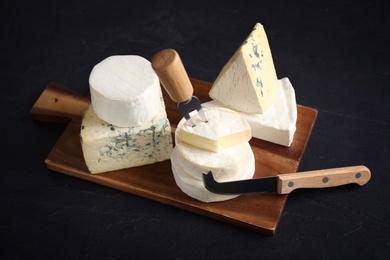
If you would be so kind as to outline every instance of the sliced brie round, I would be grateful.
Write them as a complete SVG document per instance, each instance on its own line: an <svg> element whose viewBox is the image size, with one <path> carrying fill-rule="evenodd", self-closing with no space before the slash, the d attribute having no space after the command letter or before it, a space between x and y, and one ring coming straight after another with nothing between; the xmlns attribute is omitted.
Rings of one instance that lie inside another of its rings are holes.
<svg viewBox="0 0 390 260"><path fill-rule="evenodd" d="M121 127L127 127L138 126L149 121L156 116L160 107L160 94L161 90L158 77L153 70L149 61L142 57L135 55L116 55L107 58L95 65L91 72L89 79L92 106L97 116L103 120L113 125Z"/></svg>
<svg viewBox="0 0 390 260"><path fill-rule="evenodd" d="M188 124L184 118L180 121L178 127L180 130L180 141L205 149L210 151L217 152L221 149L230 147L247 142L251 139L251 127L241 115L233 110L221 107L216 107L212 108L202 108L205 114L208 122L204 122L196 112L194 111L190 113L193 124Z"/></svg>
<svg viewBox="0 0 390 260"><path fill-rule="evenodd" d="M205 188L202 180L195 178L186 171L181 165L179 161L181 156L178 148L175 147L171 155L172 170L175 181L178 186L184 193L193 198L199 200L203 202L212 202L223 201L235 198L239 196L239 194L228 195L224 194L219 194L213 193L209 191ZM242 170L238 176L237 175L238 179L249 179L253 177L255 169L254 163L252 164L247 164Z"/></svg>
<svg viewBox="0 0 390 260"><path fill-rule="evenodd" d="M194 146L178 142L180 143L176 143L176 147L180 156L177 161L186 171L190 175L195 179L202 180L202 172L212 171L215 178L218 181L236 180L240 178L241 172L250 164L254 164L255 161L253 152L248 142L229 148L220 150L220 152L216 153L201 149Z"/></svg>
<svg viewBox="0 0 390 260"><path fill-rule="evenodd" d="M239 179L243 169L250 165L255 163L255 160L253 152L248 142L243 142L237 145L226 148L221 148L218 152L214 152L183 142L181 137L182 133L181 129L185 124L185 119L179 122L175 132L175 140L176 148L179 153L178 162L182 168L184 168L187 173L195 179L202 180L202 171L207 172L211 170L216 180L219 181L235 180Z"/></svg>

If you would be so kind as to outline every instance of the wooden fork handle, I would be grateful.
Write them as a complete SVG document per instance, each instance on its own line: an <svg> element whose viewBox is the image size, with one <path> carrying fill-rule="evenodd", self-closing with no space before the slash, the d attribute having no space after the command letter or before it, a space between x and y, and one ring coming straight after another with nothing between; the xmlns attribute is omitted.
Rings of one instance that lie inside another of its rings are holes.
<svg viewBox="0 0 390 260"><path fill-rule="evenodd" d="M188 100L192 97L193 93L193 87L186 71L179 55L174 49L164 49L155 54L152 59L151 63L154 70L158 76L164 88L167 92L172 100L179 103L184 102Z"/></svg>

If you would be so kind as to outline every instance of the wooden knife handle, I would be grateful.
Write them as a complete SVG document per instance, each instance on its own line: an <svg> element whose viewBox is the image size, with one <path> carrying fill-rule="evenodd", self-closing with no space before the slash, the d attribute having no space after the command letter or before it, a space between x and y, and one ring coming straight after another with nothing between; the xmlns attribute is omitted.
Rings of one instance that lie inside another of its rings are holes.
<svg viewBox="0 0 390 260"><path fill-rule="evenodd" d="M67 123L73 118L82 116L88 107L90 103L90 98L81 95L64 87L57 83L51 82L43 91L38 99L30 110L30 114L34 120L42 121L55 122Z"/></svg>
<svg viewBox="0 0 390 260"><path fill-rule="evenodd" d="M160 81L172 100L176 102L184 102L191 98L193 94L193 88L189 78L179 55L174 49L166 49L160 51L153 56L151 63L154 70L159 77Z"/></svg>
<svg viewBox="0 0 390 260"><path fill-rule="evenodd" d="M278 194L287 194L296 189L301 188L322 188L338 186L346 184L355 183L361 186L365 184L370 180L371 176L370 170L364 166L353 166L349 167L335 168L330 169L310 171L294 173L284 174L278 175Z"/></svg>

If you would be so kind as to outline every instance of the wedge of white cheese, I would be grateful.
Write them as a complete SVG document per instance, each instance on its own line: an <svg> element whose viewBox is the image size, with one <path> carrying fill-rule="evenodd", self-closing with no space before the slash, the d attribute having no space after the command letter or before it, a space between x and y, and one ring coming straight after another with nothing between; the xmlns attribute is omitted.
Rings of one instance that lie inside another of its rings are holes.
<svg viewBox="0 0 390 260"><path fill-rule="evenodd" d="M214 108L210 107L203 110L208 122L204 122L194 111L190 114L194 125L185 123L185 119L182 119L182 123L180 125L180 141L214 152L218 152L222 148L226 148L247 142L251 139L251 127L238 113L232 110L220 107L216 107Z"/></svg>
<svg viewBox="0 0 390 260"><path fill-rule="evenodd" d="M158 77L153 70L149 61L142 57L135 55L118 55L114 56L110 56L93 67L89 78L90 90L92 105L95 112L101 119L115 126L124 127L138 126L150 121L156 116L160 108L160 85Z"/></svg>
<svg viewBox="0 0 390 260"><path fill-rule="evenodd" d="M138 126L128 127L117 127L102 120L94 113L94 109L90 105L85 114L82 121L80 134L83 154L87 167L92 174L100 173L138 166L155 163L169 159L173 149L173 145L170 124L165 111L165 106L162 98L161 89L157 92L160 94L159 105L159 111L157 115L149 121Z"/></svg>
<svg viewBox="0 0 390 260"><path fill-rule="evenodd" d="M281 145L289 147L292 143L296 129L297 115L297 107L295 93L293 86L288 78L283 78L279 80L280 90L276 96L275 101L265 113L259 114L238 113L250 124L252 131L252 137L264 140ZM223 105L215 100L201 104L204 107L214 107L219 106L223 107Z"/></svg>
<svg viewBox="0 0 390 260"><path fill-rule="evenodd" d="M202 172L206 172L212 171L214 176L217 181L227 181L253 178L255 167L255 160L253 152L248 142L244 142L228 148L221 148L218 152L214 152L191 145L181 141L181 128L187 123L183 118L179 123L175 132L175 147L171 157L171 161L172 169L176 183L184 193L196 199L206 202L219 201L226 200L237 197L237 195L220 195L209 192L204 186L202 176Z"/></svg>
<svg viewBox="0 0 390 260"><path fill-rule="evenodd" d="M245 113L264 113L273 104L279 88L278 80L273 60L271 51L264 28L260 23L257 23L251 33L223 68L213 84L209 94L211 98L220 102L226 107Z"/></svg>

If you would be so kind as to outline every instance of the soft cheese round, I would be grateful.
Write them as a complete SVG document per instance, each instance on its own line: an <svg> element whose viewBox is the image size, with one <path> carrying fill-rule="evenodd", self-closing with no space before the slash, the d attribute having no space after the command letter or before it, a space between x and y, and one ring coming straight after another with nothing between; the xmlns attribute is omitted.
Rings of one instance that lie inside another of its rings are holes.
<svg viewBox="0 0 390 260"><path fill-rule="evenodd" d="M196 114L196 110L190 113L193 125L187 123L184 117L179 123L180 133L180 140L184 142L210 151L217 152L222 148L226 148L247 142L251 139L251 127L240 114L228 108L216 107L202 108L207 119L206 123Z"/></svg>
<svg viewBox="0 0 390 260"><path fill-rule="evenodd" d="M141 56L133 55L115 55L107 58L95 65L90 74L89 81L92 105L95 112L101 119L113 125L121 127L126 127L137 126L149 121L156 116L160 107L160 93L161 91L158 77L152 68L150 62Z"/></svg>
<svg viewBox="0 0 390 260"><path fill-rule="evenodd" d="M176 146L171 155L171 160L172 170L175 181L178 186L184 193L193 198L207 203L212 202L224 201L235 198L239 196L239 194L228 195L226 194L219 194L213 193L209 191L205 188L202 180L195 178L187 172L185 168L180 165L181 157L180 152ZM255 169L255 164L247 164L238 175L238 179L249 179L253 177Z"/></svg>
<svg viewBox="0 0 390 260"><path fill-rule="evenodd" d="M217 153L208 151L182 142L180 142L175 144L180 155L178 162L186 171L190 175L195 179L202 180L202 172L207 172L211 170L216 180L219 181L235 180L239 179L242 171L249 165L254 165L255 161L253 152L248 142L236 146L221 150Z"/></svg>
<svg viewBox="0 0 390 260"><path fill-rule="evenodd" d="M177 160L181 167L184 168L187 173L195 179L202 180L202 171L207 172L211 170L216 180L219 181L235 180L239 179L242 172L248 165L254 165L255 161L254 155L252 149L247 141L227 148L220 148L217 153L181 141L181 130L185 125L185 118L179 122L175 132L175 141L176 147L180 155Z"/></svg>
<svg viewBox="0 0 390 260"><path fill-rule="evenodd" d="M222 201L235 198L239 195L223 195L210 192L204 187L202 173L211 171L216 180L221 182L245 179L249 179L253 177L255 170L255 160L253 152L248 142L244 142L240 144L226 148L219 149L217 153L180 141L181 128L185 125L185 120L181 120L176 128L175 137L175 147L170 157L173 175L177 185L182 191L191 197L204 202L211 202Z"/></svg>

